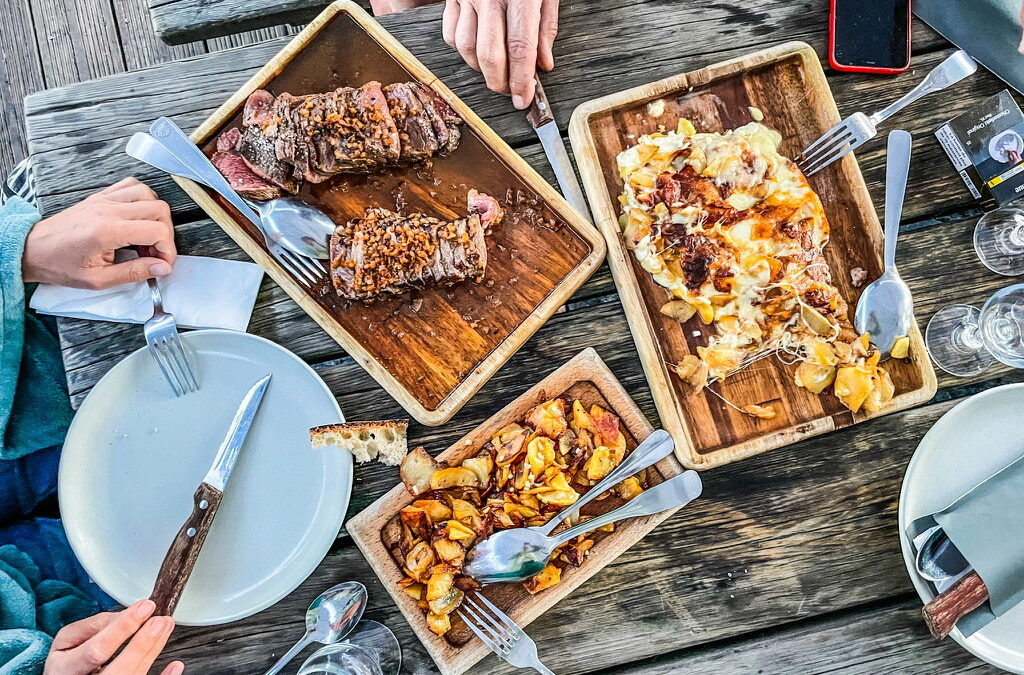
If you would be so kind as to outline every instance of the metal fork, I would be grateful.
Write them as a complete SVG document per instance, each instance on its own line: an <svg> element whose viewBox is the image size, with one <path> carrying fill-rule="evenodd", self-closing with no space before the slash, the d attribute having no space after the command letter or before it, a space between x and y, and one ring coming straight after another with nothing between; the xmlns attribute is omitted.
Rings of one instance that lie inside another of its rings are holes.
<svg viewBox="0 0 1024 675"><path fill-rule="evenodd" d="M857 112L840 122L793 159L806 176L812 175L843 157L877 135L877 125L927 94L944 89L977 71L977 64L964 50L957 50L930 72L923 81L908 93L884 109L870 116Z"/></svg>
<svg viewBox="0 0 1024 675"><path fill-rule="evenodd" d="M480 593L467 593L457 612L467 625L491 650L508 663L519 668L531 668L543 675L555 675L552 671L543 665L539 659L535 642L512 620ZM489 613L475 601L474 597L489 609Z"/></svg>
<svg viewBox="0 0 1024 675"><path fill-rule="evenodd" d="M186 393L198 391L198 384L187 355L181 343L173 315L163 309L162 295L156 280L151 277L148 282L154 307L154 314L144 325L144 333L149 351L160 368L176 396L181 396Z"/></svg>

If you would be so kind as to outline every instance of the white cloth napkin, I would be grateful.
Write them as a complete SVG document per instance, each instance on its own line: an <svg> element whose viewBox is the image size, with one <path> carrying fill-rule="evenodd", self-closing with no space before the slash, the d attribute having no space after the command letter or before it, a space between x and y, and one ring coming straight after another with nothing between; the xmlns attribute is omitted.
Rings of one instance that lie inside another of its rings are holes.
<svg viewBox="0 0 1024 675"><path fill-rule="evenodd" d="M220 328L244 331L250 319L263 274L262 268L258 264L207 257L178 256L171 274L158 280L165 310L174 315L177 326L192 328ZM153 315L153 306L147 282L138 282L100 291L70 288L41 283L31 298L30 307L40 313L86 319L136 323L144 323Z"/></svg>

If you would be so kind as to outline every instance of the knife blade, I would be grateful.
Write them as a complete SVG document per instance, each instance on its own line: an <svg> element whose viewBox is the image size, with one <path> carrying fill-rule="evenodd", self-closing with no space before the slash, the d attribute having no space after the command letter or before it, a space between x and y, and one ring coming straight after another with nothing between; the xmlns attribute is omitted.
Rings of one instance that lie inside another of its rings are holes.
<svg viewBox="0 0 1024 675"><path fill-rule="evenodd" d="M150 598L156 605L155 616L172 616L194 567L222 500L224 490L272 376L268 374L251 387L243 398L228 429L225 437L217 451L213 464L194 493L194 509L175 537L162 563Z"/></svg>
<svg viewBox="0 0 1024 675"><path fill-rule="evenodd" d="M535 76L535 92L534 99L527 113L527 118L540 140L543 148L556 177L560 190L569 205L588 221L592 221L588 205L567 152L557 124L554 119L549 103L539 78Z"/></svg>

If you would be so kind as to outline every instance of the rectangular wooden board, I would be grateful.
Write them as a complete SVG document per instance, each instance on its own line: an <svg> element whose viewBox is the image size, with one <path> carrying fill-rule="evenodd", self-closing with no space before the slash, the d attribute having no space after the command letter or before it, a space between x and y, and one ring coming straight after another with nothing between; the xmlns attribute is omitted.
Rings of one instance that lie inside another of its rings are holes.
<svg viewBox="0 0 1024 675"><path fill-rule="evenodd" d="M706 328L696 316L683 325L659 313L659 308L672 297L640 265L623 244L617 198L624 187L616 169L616 156L643 134L674 127L681 116L690 119L699 131L727 131L752 121L751 106L763 111L764 124L782 133L781 153L791 158L841 120L815 51L804 43L792 42L585 103L574 111L569 134L592 210L609 248L609 262L662 422L675 439L677 456L688 468L707 469L870 418L919 404L933 397L937 382L916 323L911 334L911 359L904 361L889 360L886 365L896 385L896 396L876 414L851 413L829 389L819 397L793 382L793 368L773 358L763 359L713 387L724 398L739 405L772 405L778 414L772 419L759 419L741 413L707 390L693 396L667 368L706 343ZM853 311L860 291L851 280L851 269L863 268L871 281L882 273L882 231L856 160L852 154L808 179L821 199L831 228L831 241L824 249L834 282ZM648 111L649 102L664 100L664 112L655 118Z"/></svg>
<svg viewBox="0 0 1024 675"><path fill-rule="evenodd" d="M465 120L460 146L451 156L378 174L339 176L319 185L305 185L299 195L340 222L362 215L365 207L376 206L452 219L466 216L466 193L471 187L495 197L506 207L506 218L488 239L488 266L483 283L465 282L446 289L427 289L369 305L340 298L328 281L307 291L267 253L262 237L247 220L207 189L183 178L176 181L255 260L419 422L433 426L446 422L600 265L606 244L594 227L579 217L554 189L414 57L354 3L344 0L333 3L192 134L194 141L210 150L219 132L238 123L245 100L255 89L301 94L330 91L341 86L359 86L371 79L387 83L417 80L438 92Z"/></svg>
<svg viewBox="0 0 1024 675"><path fill-rule="evenodd" d="M629 453L653 431L646 418L594 350L588 347L439 455L436 459L457 465L464 459L476 455L498 430L512 422L521 422L527 411L539 402L563 395L580 400L588 408L595 403L613 412L619 417ZM416 499L400 484L346 523L346 528L444 675L458 675L466 671L490 651L472 635L460 619L452 614L452 630L443 638L427 630L424 614L415 601L397 585L406 576L382 542L381 531L403 508ZM482 593L524 628L675 512L671 510L652 516L620 522L612 533L599 538L581 567L564 569L559 584L532 596L518 583L487 586ZM653 485L682 471L673 457L669 457L648 470L648 479ZM582 509L584 514L604 513L620 506L623 502L613 495L591 503Z"/></svg>

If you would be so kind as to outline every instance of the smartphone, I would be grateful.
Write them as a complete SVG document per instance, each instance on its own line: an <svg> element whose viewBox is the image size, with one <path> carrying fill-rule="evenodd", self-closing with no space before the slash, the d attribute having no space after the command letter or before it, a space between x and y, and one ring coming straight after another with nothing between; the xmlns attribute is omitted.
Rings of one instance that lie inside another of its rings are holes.
<svg viewBox="0 0 1024 675"><path fill-rule="evenodd" d="M911 53L911 0L831 0L829 31L829 63L835 70L871 73L898 73L909 69Z"/></svg>

